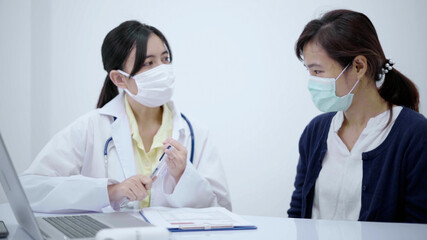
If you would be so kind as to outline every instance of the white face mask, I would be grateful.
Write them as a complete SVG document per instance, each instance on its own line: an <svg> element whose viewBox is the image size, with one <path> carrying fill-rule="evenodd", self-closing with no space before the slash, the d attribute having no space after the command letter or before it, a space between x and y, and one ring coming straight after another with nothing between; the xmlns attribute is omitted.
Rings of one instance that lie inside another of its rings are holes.
<svg viewBox="0 0 427 240"><path fill-rule="evenodd" d="M134 79L138 89L137 95L132 94L128 89L124 89L132 98L141 104L145 106L153 108L161 106L171 100L173 94L175 77L173 72L173 68L171 64L163 64L147 71L141 73L132 77ZM117 71L127 77L130 75L120 70Z"/></svg>

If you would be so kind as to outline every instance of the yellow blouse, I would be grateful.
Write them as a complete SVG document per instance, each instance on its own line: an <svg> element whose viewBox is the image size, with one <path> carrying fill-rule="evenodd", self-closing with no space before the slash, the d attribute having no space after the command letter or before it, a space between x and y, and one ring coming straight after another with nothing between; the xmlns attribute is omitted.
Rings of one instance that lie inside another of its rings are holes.
<svg viewBox="0 0 427 240"><path fill-rule="evenodd" d="M173 118L171 110L167 106L166 104L162 106L163 110L162 123L159 129L153 139L153 142L151 148L148 153L145 150L142 139L139 133L138 125L131 107L126 96L125 99L125 105L126 113L128 117L129 121L133 147L134 151L135 164L137 172L137 174L141 174L147 176L149 176L164 151L163 148L163 143L167 138L172 136L172 132ZM140 207L146 207L150 206L151 193L149 190L149 196L139 203Z"/></svg>

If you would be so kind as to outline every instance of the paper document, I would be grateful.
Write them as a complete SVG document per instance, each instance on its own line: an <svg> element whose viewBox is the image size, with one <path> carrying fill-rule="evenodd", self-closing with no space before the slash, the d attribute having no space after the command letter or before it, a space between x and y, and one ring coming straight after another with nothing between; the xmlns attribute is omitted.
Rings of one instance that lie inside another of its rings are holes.
<svg viewBox="0 0 427 240"><path fill-rule="evenodd" d="M171 231L192 231L215 230L233 230L256 229L256 227L245 220L241 217L221 207L201 208L176 208L154 207L146 208L140 210L141 216L148 222L156 226L168 228Z"/></svg>

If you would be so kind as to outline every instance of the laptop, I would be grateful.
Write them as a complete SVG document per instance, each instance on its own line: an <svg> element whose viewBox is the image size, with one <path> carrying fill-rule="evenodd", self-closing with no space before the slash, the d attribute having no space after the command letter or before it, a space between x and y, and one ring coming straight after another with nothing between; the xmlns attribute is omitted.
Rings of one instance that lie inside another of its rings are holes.
<svg viewBox="0 0 427 240"><path fill-rule="evenodd" d="M122 212L102 213L55 215L43 217L35 217L29 203L6 148L5 144L0 133L0 180L16 219L20 226L35 240L58 239L95 239L96 233L102 229L109 228L122 228L137 227L154 226L144 221L136 212Z"/></svg>

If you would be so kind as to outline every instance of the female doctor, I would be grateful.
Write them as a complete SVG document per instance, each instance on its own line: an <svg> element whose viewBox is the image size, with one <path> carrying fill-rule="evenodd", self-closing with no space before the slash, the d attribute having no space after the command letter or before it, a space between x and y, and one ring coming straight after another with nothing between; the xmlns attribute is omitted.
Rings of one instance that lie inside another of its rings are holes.
<svg viewBox="0 0 427 240"><path fill-rule="evenodd" d="M34 211L48 212L100 211L109 206L116 210L126 206L141 207L154 206L177 207L201 207L222 206L231 210L229 194L226 179L220 159L211 141L208 131L194 121L188 121L178 110L171 100L174 86L174 77L171 64L172 56L168 42L162 33L155 28L135 21L128 21L121 24L106 35L102 47L102 56L104 68L108 73L103 86L96 109L81 117L53 137L23 174L21 180ZM156 177L149 177L164 151L166 155L165 166Z"/></svg>

